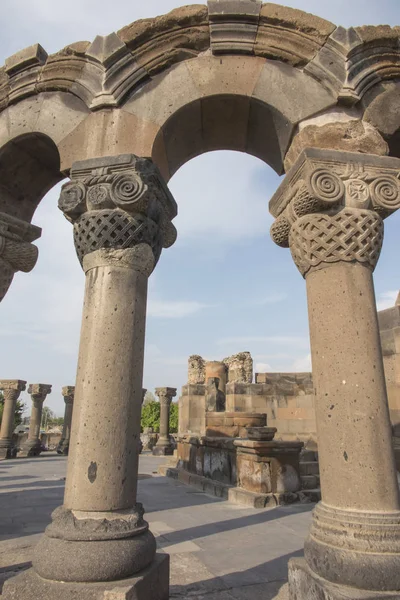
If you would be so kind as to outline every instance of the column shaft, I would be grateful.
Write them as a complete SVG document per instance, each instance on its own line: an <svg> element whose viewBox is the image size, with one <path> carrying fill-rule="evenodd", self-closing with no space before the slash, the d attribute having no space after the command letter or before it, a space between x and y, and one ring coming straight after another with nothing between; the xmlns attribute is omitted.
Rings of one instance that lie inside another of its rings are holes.
<svg viewBox="0 0 400 600"><path fill-rule="evenodd" d="M165 403L161 403L160 410L160 441L164 442L169 444L169 423L170 409L170 405Z"/></svg>
<svg viewBox="0 0 400 600"><path fill-rule="evenodd" d="M147 277L132 268L122 268L108 265L95 267L87 272L78 368L64 507L77 510L106 511L126 509L134 506L136 502L137 475L135 469L137 459L142 393L142 380L147 288Z"/></svg>
<svg viewBox="0 0 400 600"><path fill-rule="evenodd" d="M17 394L14 393L12 394L5 392L4 395L4 405L1 425L0 438L0 443L6 440L11 442L14 426L15 413L17 400Z"/></svg>
<svg viewBox="0 0 400 600"><path fill-rule="evenodd" d="M307 277L307 288L313 371L316 399L316 414L319 445L319 456L321 483L324 503L332 506L358 510L397 510L399 506L398 484L392 448L391 430L372 275L371 270L363 265L340 262L310 273Z"/></svg>
<svg viewBox="0 0 400 600"><path fill-rule="evenodd" d="M27 382L19 380L2 380L0 383L0 387L3 391L4 403L3 411L0 434L0 459L12 458L16 453L16 449L14 446L12 439L14 428L16 404L21 391L25 390Z"/></svg>
<svg viewBox="0 0 400 600"><path fill-rule="evenodd" d="M75 389L73 386L66 386L62 388L62 392L64 399L65 404L64 419L63 428L61 438L57 448L57 454L69 455L69 447L71 432L71 427L73 412L73 404Z"/></svg>
<svg viewBox="0 0 400 600"><path fill-rule="evenodd" d="M30 423L28 437L28 441L38 441L39 439L41 423L43 409L43 405L41 401L34 400L33 403L31 413Z"/></svg>

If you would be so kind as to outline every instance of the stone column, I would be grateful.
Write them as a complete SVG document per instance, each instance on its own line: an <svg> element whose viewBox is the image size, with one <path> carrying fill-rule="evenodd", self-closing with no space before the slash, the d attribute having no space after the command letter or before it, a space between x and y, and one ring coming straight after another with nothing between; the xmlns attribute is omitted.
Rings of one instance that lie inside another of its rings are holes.
<svg viewBox="0 0 400 600"><path fill-rule="evenodd" d="M62 394L64 398L65 405L64 420L62 434L61 439L57 447L57 454L68 455L69 451L69 445L70 439L72 418L73 412L73 405L75 390L75 386L67 386L62 388Z"/></svg>
<svg viewBox="0 0 400 600"><path fill-rule="evenodd" d="M30 272L34 267L37 261L38 255L38 248L31 243L41 236L41 229L33 225L4 213L0 213L0 303L10 287L15 273L19 271L26 272Z"/></svg>
<svg viewBox="0 0 400 600"><path fill-rule="evenodd" d="M170 441L169 432L169 427L170 407L172 400L172 398L176 396L177 390L176 388L171 388L168 387L164 388L156 388L156 394L159 398L160 406L160 434L156 445L152 450L153 455L173 455L173 447Z"/></svg>
<svg viewBox="0 0 400 600"><path fill-rule="evenodd" d="M139 435L139 443L138 441L139 449L139 454L141 454L143 450L143 443L141 437L141 432ZM141 407L142 409L143 405L145 399L145 396L147 392L147 389L143 388L142 391L142 395ZM141 431L141 424L140 426L140 433Z"/></svg>
<svg viewBox="0 0 400 600"><path fill-rule="evenodd" d="M43 408L43 404L48 394L51 393L52 386L47 384L29 384L28 392L31 396L33 404L31 413L29 431L27 440L23 445L18 455L21 457L28 457L39 456L41 452L41 447L40 432Z"/></svg>
<svg viewBox="0 0 400 600"><path fill-rule="evenodd" d="M14 427L16 404L21 392L26 389L26 381L16 380L0 380L0 388L3 392L4 400L4 404L0 434L0 459L8 459L14 457L16 454L16 449L13 443L12 438Z"/></svg>
<svg viewBox="0 0 400 600"><path fill-rule="evenodd" d="M157 169L151 161L130 154L76 162L71 171L71 181L63 186L58 206L73 224L76 252L86 274L86 282L64 504L53 513L52 521L34 552L33 567L21 584L28 598L34 598L30 588L35 587L35 598L56 596L62 582L65 597L93 598L121 587L126 594L150 600L167 600L169 564L167 555L156 555L156 543L143 516L143 507L137 501L138 458L145 330L148 278L157 263L163 247L170 247L176 239L176 231L170 220L177 214L176 204ZM27 580L32 583L28 591Z"/></svg>
<svg viewBox="0 0 400 600"><path fill-rule="evenodd" d="M372 275L380 254L384 233L383 219L400 207L400 160L370 155L308 149L302 153L271 202L270 210L277 219L271 231L275 243L290 248L295 263L306 280L308 301L321 481L322 502L315 508L310 533L305 545L305 559L292 559L289 568L290 593L293 599L324 597L377 597L381 591L400 591L400 512L398 484L392 449L390 423Z"/></svg>

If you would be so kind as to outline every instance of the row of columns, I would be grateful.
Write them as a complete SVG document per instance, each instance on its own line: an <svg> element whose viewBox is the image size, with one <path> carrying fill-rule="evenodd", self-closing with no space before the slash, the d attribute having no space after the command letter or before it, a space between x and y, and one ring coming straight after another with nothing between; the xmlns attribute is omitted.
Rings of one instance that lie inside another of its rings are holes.
<svg viewBox="0 0 400 600"><path fill-rule="evenodd" d="M0 388L3 392L4 398L4 405L0 433L0 460L12 458L17 452L12 438L14 429L16 405L21 392L26 390L26 381L18 380L0 380ZM28 390L33 402L28 437L18 456L38 456L41 451L40 430L42 419L43 405L47 395L51 393L52 385L42 384L30 384ZM156 394L159 398L160 406L160 433L158 443L152 452L156 455L169 455L173 453L173 446L170 441L169 425L170 407L172 400L176 395L177 388L156 388ZM57 449L57 454L68 455L71 431L75 386L64 386L62 390L65 406L62 434ZM142 404L143 402L147 389L142 389Z"/></svg>
<svg viewBox="0 0 400 600"><path fill-rule="evenodd" d="M313 149L303 152L269 205L276 220L271 233L276 244L291 249L292 257L306 281L309 311L321 477L322 502L316 507L305 549L305 561L290 563L290 589L293 600L319 597L340 598L353 589L358 598L376 598L381 591L400 591L400 499L391 443L391 433L372 275L379 257L383 239L383 220L400 207L400 161L386 157ZM76 250L86 275L86 283L74 409L64 504L52 514L52 522L36 548L31 572L5 584L5 600L15 598L13 585L31 599L31 577L47 597L60 586L71 599L81 581L81 598L88 597L91 583L107 587L120 580L133 596L140 587L146 600L168 599L168 556L156 556L156 543L136 499L147 291L147 281L163 249L173 244L176 234L170 220L176 215L176 206L156 167L149 161L129 154L75 163L71 172L71 181L63 187L59 205L73 225ZM167 412L164 408L159 445L165 444ZM169 406L171 393L162 394L162 406ZM344 587L344 593L328 587L334 583Z"/></svg>
<svg viewBox="0 0 400 600"><path fill-rule="evenodd" d="M27 382L22 380L0 380L0 388L3 392L4 400L4 405L0 433L0 459L8 459L16 456L17 450L12 439L14 428L16 405L21 392L26 390L26 386ZM41 452L41 447L40 432L44 402L52 390L52 386L48 384L29 384L28 391L32 399L32 406L28 437L18 453L18 456L25 457L38 456ZM74 393L75 388L71 386L61 388L65 403L65 408L63 428L60 442L57 448L57 453L68 455L72 416Z"/></svg>

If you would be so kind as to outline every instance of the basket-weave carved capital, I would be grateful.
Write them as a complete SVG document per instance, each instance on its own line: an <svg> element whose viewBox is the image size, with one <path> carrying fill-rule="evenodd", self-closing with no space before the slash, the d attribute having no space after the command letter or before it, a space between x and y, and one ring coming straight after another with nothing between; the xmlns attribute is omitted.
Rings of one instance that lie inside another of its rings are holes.
<svg viewBox="0 0 400 600"><path fill-rule="evenodd" d="M38 248L34 245L30 243L40 237L41 233L41 229L28 223L4 213L0 213L0 301L4 298L10 286L15 273L19 271L26 272L30 272L36 264L38 256Z"/></svg>
<svg viewBox="0 0 400 600"><path fill-rule="evenodd" d="M71 173L71 180L63 186L58 205L68 220L74 224L74 238L77 255L82 265L85 255L100 249L127 249L142 244L150 245L156 263L163 249L172 245L176 238L176 229L171 222L177 213L176 204L157 168L150 160L130 155L122 155L115 157L107 157L74 163Z"/></svg>
<svg viewBox="0 0 400 600"><path fill-rule="evenodd" d="M296 220L290 230L289 241L292 257L301 274L305 276L313 269L342 261L347 262L359 262L374 270L380 255L384 231L383 222L379 215L373 211L348 208L346 207L332 215L321 213L306 215Z"/></svg>
<svg viewBox="0 0 400 600"><path fill-rule="evenodd" d="M303 152L270 202L270 211L277 218L271 228L271 235L276 244L282 247L290 247L294 261L304 277L315 268L341 261L361 263L374 270L379 257L383 239L383 220L400 207L400 159L310 148Z"/></svg>

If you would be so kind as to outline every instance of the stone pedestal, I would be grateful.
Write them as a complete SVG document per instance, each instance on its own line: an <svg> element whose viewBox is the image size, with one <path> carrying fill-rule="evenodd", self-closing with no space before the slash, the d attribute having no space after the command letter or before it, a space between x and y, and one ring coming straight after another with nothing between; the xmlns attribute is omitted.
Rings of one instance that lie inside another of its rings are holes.
<svg viewBox="0 0 400 600"><path fill-rule="evenodd" d="M177 392L176 388L156 388L156 394L159 398L160 406L160 434L156 445L152 451L153 455L173 455L173 447L170 441L169 432L169 425L170 407L173 397L175 397Z"/></svg>
<svg viewBox="0 0 400 600"><path fill-rule="evenodd" d="M400 207L400 160L375 156L309 149L302 154L271 202L271 212L278 217L272 229L273 238L281 246L289 245L295 263L306 280L308 301L314 384L316 392L316 410L322 501L314 510L310 533L305 544L305 564L296 562L289 564L291 599L346 597L375 598L388 591L391 597L400 597L400 510L398 485L391 441L391 431L372 275L380 254L383 237L383 219Z"/></svg>
<svg viewBox="0 0 400 600"><path fill-rule="evenodd" d="M61 455L68 455L69 451L69 444L70 440L71 428L73 409L73 403L75 391L75 386L67 386L62 388L62 395L63 395L65 404L64 421L61 439L57 447L57 453Z"/></svg>
<svg viewBox="0 0 400 600"><path fill-rule="evenodd" d="M55 600L169 600L169 554L156 554L152 563L146 568L139 575L116 581L91 583L59 582L44 579L37 575L33 569L28 570L5 582L1 598L8 600Z"/></svg>
<svg viewBox="0 0 400 600"><path fill-rule="evenodd" d="M258 494L294 494L301 490L301 484L299 466L299 457L304 444L300 442L287 442L246 439L233 442L237 448L237 483L239 487Z"/></svg>
<svg viewBox="0 0 400 600"><path fill-rule="evenodd" d="M60 597L66 600L116 597L146 600L166 600L168 596L168 558L156 559L156 542L145 520L143 507L137 501L138 466L146 308L148 279L164 247L172 246L177 232L170 221L176 214L176 205L158 171L150 161L129 154L75 163L71 172L72 181L63 186L59 206L74 224L75 246L86 275L86 284L64 504L52 513L52 521L34 552L33 571L9 583L5 593L5 600L22 597L29 599ZM112 591L118 587L125 588L121 593Z"/></svg>
<svg viewBox="0 0 400 600"><path fill-rule="evenodd" d="M26 381L16 380L0 380L0 388L3 392L4 398L4 404L0 435L0 460L7 459L15 457L17 451L13 443L12 438L14 427L16 404L21 392L26 389Z"/></svg>
<svg viewBox="0 0 400 600"><path fill-rule="evenodd" d="M28 437L18 454L19 457L34 457L40 455L42 446L40 438L40 432L43 408L43 404L48 394L51 393L52 386L47 384L30 384L27 392L31 395L33 404L32 407Z"/></svg>

